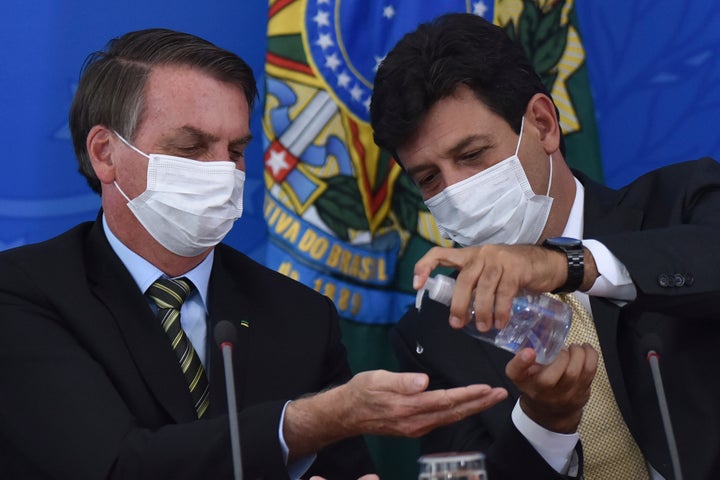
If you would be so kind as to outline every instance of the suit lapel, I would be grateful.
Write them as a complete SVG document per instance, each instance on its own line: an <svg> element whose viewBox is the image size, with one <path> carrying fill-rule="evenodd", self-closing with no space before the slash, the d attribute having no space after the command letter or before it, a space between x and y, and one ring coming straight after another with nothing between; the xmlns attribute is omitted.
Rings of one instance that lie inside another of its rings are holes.
<svg viewBox="0 0 720 480"><path fill-rule="evenodd" d="M180 423L195 420L196 416L185 380L178 366L177 359L161 326L156 322L147 301L122 263L112 250L103 232L101 222L97 220L90 233L86 260L89 282L97 298L105 305L115 321L124 339L128 349L148 387L161 405L176 422Z"/></svg>
<svg viewBox="0 0 720 480"><path fill-rule="evenodd" d="M585 187L584 238L596 239L602 236L619 232L636 231L640 229L644 213L640 210L625 208L619 205L621 198L620 192L598 185L577 172L573 172ZM591 296L591 307L599 340L602 347L605 364L609 379L620 410L629 427L633 432L632 417L630 413L630 404L627 391L624 387L625 382L622 372L618 348L618 328L620 317L621 307L607 300Z"/></svg>
<svg viewBox="0 0 720 480"><path fill-rule="evenodd" d="M219 347L214 340L214 329L218 322L226 320L234 325L237 334L232 356L233 364L237 409L241 411L245 404L245 390L247 371L253 331L248 314L250 310L248 299L244 296L242 287L238 282L238 275L230 273L222 260L223 255L222 246L215 249L215 257L210 280L208 306L209 315L208 328L208 350L210 362L210 404L209 417L228 413L225 376L225 369L221 352Z"/></svg>

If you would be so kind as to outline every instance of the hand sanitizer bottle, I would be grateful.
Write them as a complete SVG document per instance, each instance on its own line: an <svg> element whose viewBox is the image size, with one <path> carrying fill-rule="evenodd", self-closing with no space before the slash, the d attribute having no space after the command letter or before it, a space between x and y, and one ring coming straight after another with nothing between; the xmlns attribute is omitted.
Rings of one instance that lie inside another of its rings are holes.
<svg viewBox="0 0 720 480"><path fill-rule="evenodd" d="M473 337L514 353L524 348L533 348L536 352L536 363L547 364L552 362L563 347L569 330L572 316L572 309L565 303L543 294L533 294L523 291L513 300L510 319L506 326L500 330L493 328L486 332L482 332L476 329L474 311L471 306L471 321L461 329ZM443 275L427 278L425 285L417 292L416 307L419 311L426 291L428 298L448 306L451 302L455 282L453 278Z"/></svg>

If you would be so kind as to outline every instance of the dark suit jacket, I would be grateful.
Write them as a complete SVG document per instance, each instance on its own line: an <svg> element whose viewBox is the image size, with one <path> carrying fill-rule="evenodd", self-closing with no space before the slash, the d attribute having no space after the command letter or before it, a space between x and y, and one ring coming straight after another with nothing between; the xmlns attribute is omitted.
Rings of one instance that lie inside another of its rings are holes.
<svg viewBox="0 0 720 480"><path fill-rule="evenodd" d="M591 297L592 310L610 381L621 411L631 431L649 462L668 480L674 478L643 339L655 332L662 341L660 366L685 479L720 479L720 369L720 222L720 165L713 160L705 159L666 167L645 175L623 189L614 190L598 185L576 172L585 188L584 237L601 241L627 268L637 288L638 299L622 308L603 298ZM393 343L404 370L428 372L432 389L477 383L507 387L510 398L489 410L448 427L438 429L423 438L422 448L424 452L450 450L482 450L488 455L489 477L494 480L522 478L544 479L559 478L515 428L509 415L520 393L503 373L511 354L448 327L448 308L427 300L420 314L412 308L402 319L393 335Z"/></svg>
<svg viewBox="0 0 720 480"><path fill-rule="evenodd" d="M53 240L0 253L0 479L219 479L233 476L222 355L213 341L208 347L211 408L203 420L196 420L187 387L167 338L133 279L108 244L100 222L82 224ZM209 339L218 320L228 320L236 325L238 337L233 358L245 478L287 479L278 436L280 416L285 401L346 381L351 376L332 301L301 284L264 267L225 245L216 247L209 288ZM354 479L373 470L363 439L357 437L321 451L310 472L334 479Z"/></svg>

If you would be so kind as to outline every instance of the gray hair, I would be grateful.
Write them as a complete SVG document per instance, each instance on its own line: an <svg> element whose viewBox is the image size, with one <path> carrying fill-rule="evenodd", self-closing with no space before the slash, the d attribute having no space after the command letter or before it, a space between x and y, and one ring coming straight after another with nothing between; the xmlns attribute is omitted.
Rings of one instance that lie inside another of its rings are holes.
<svg viewBox="0 0 720 480"><path fill-rule="evenodd" d="M152 68L157 66L178 65L196 68L218 80L237 85L243 89L251 111L257 95L256 82L252 71L245 61L235 54L194 35L165 29L148 29L128 33L109 41L103 50L90 54L83 66L80 81L70 109L69 124L80 172L94 191L101 194L101 185L93 170L86 146L87 136L94 125L102 125L119 133L132 142L144 109L144 88Z"/></svg>

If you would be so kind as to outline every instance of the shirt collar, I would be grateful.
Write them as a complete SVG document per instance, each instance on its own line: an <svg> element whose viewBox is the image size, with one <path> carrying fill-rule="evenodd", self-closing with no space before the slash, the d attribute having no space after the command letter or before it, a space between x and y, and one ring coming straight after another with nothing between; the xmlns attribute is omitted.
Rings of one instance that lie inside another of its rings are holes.
<svg viewBox="0 0 720 480"><path fill-rule="evenodd" d="M104 213L102 219L103 229L110 245L113 250L125 266L142 292L144 292L161 276L168 277L162 271L123 244L113 233L107 224ZM199 293L204 307L207 313L207 296L209 280L214 257L214 250L212 250L208 256L197 266L183 275L191 281Z"/></svg>
<svg viewBox="0 0 720 480"><path fill-rule="evenodd" d="M577 178L574 178L576 189L574 201L564 230L562 236L572 238L579 239L583 239L583 227L584 205L584 188Z"/></svg>

